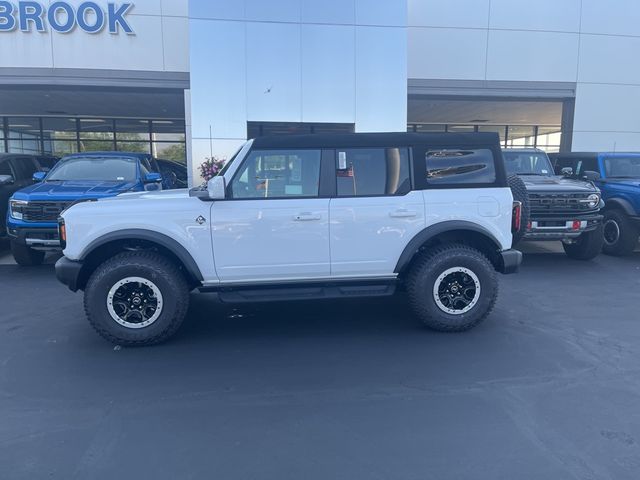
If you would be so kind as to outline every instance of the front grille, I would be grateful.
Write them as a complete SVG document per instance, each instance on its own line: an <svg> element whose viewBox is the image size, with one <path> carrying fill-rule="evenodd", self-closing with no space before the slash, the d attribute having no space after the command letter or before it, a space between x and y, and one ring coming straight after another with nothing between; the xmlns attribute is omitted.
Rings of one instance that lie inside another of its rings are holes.
<svg viewBox="0 0 640 480"><path fill-rule="evenodd" d="M69 206L72 202L55 202L36 201L32 202L29 202L23 212L23 220L34 222L55 222L62 211Z"/></svg>
<svg viewBox="0 0 640 480"><path fill-rule="evenodd" d="M597 210L597 208L591 208L585 201L591 193L529 193L530 210L531 214L579 214Z"/></svg>

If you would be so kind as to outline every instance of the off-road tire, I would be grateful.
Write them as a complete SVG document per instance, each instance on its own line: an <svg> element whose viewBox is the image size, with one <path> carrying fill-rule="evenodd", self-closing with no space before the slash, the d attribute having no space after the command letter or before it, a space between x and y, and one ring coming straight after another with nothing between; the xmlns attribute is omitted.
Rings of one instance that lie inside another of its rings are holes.
<svg viewBox="0 0 640 480"><path fill-rule="evenodd" d="M425 325L431 329L444 332L459 332L468 330L476 326L488 316L494 307L498 293L498 283L496 271L486 256L474 248L460 244L450 244L435 247L420 254L412 266L406 280L406 287L410 305L415 314ZM469 269L478 277L480 284L480 293L478 301L468 312L457 314L451 314L444 311L438 306L433 294L434 285L440 275L447 270L455 267L463 267Z"/></svg>
<svg viewBox="0 0 640 480"><path fill-rule="evenodd" d="M11 252L17 264L23 266L35 266L40 265L43 263L45 256L45 252L41 251L35 250L24 244L22 244L12 240L10 243Z"/></svg>
<svg viewBox="0 0 640 480"><path fill-rule="evenodd" d="M611 243L607 243L606 238L603 247L603 253L616 256L623 256L631 254L637 245L640 232L638 228L634 226L626 214L619 210L609 210L604 212L603 230L607 228L607 222L613 222L617 225L619 234L617 241Z"/></svg>
<svg viewBox="0 0 640 480"><path fill-rule="evenodd" d="M121 253L107 260L96 268L90 277L85 288L84 301L85 312L90 323L103 338L115 344L125 346L143 346L157 344L165 341L175 334L185 318L189 303L189 288L183 274L173 262L160 254L150 251L132 251ZM154 283L162 293L163 301L161 313L153 323L145 327L136 329L126 327L116 322L109 313L107 305L108 292L114 285L126 277L141 277Z"/></svg>
<svg viewBox="0 0 640 480"><path fill-rule="evenodd" d="M596 229L591 231L582 233L576 240L575 243L570 244L562 243L565 252L568 257L579 260L590 260L596 257L602 251L604 242L603 231L602 225L599 225Z"/></svg>
<svg viewBox="0 0 640 480"><path fill-rule="evenodd" d="M515 246L524 236L526 232L526 229L530 219L530 206L528 193L524 181L516 175L510 175L507 180L510 187L514 201L517 201L521 202L521 218L520 229L516 232L513 233L512 246Z"/></svg>

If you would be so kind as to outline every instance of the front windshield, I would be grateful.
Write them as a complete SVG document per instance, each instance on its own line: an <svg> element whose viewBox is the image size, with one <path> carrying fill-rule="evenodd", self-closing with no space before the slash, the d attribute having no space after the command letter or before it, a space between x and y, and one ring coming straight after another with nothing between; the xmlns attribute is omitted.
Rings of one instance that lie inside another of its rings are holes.
<svg viewBox="0 0 640 480"><path fill-rule="evenodd" d="M604 159L604 164L605 172L607 177L626 178L640 178L640 156L617 157L609 157Z"/></svg>
<svg viewBox="0 0 640 480"><path fill-rule="evenodd" d="M95 157L76 157L61 160L45 179L49 181L81 180L94 181L129 182L136 182L137 172L137 163L136 159L129 157Z"/></svg>
<svg viewBox="0 0 640 480"><path fill-rule="evenodd" d="M508 175L518 174L521 175L537 175L548 176L553 175L553 170L546 154L541 152L514 152L504 151L503 154L505 162L505 167Z"/></svg>

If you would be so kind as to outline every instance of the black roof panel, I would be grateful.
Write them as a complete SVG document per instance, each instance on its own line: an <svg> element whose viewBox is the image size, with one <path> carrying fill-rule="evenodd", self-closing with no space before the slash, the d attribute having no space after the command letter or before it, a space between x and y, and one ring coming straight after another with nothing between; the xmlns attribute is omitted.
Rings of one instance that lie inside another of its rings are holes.
<svg viewBox="0 0 640 480"><path fill-rule="evenodd" d="M423 133L400 132L396 133L364 133L342 134L315 134L271 136L259 137L254 139L253 148L338 148L361 147L397 147L419 145L430 145L442 147L457 147L478 145L499 146L499 137L497 133L491 132L469 133Z"/></svg>

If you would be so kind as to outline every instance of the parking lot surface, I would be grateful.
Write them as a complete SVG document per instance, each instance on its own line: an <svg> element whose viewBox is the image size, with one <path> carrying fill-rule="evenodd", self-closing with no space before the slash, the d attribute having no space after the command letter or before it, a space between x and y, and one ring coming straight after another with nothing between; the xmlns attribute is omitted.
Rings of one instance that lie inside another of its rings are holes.
<svg viewBox="0 0 640 480"><path fill-rule="evenodd" d="M492 316L478 328L464 334L443 334L425 330L411 316L401 296L391 299L276 304L235 307L218 304L214 296L194 293L188 319L176 338L165 345L139 349L114 348L95 334L84 317L81 294L73 294L55 281L51 264L32 269L0 264L0 479L82 478L364 479L640 479L640 252L629 258L598 257L594 262L572 261L561 254L530 247L520 274L502 277L500 299Z"/></svg>

